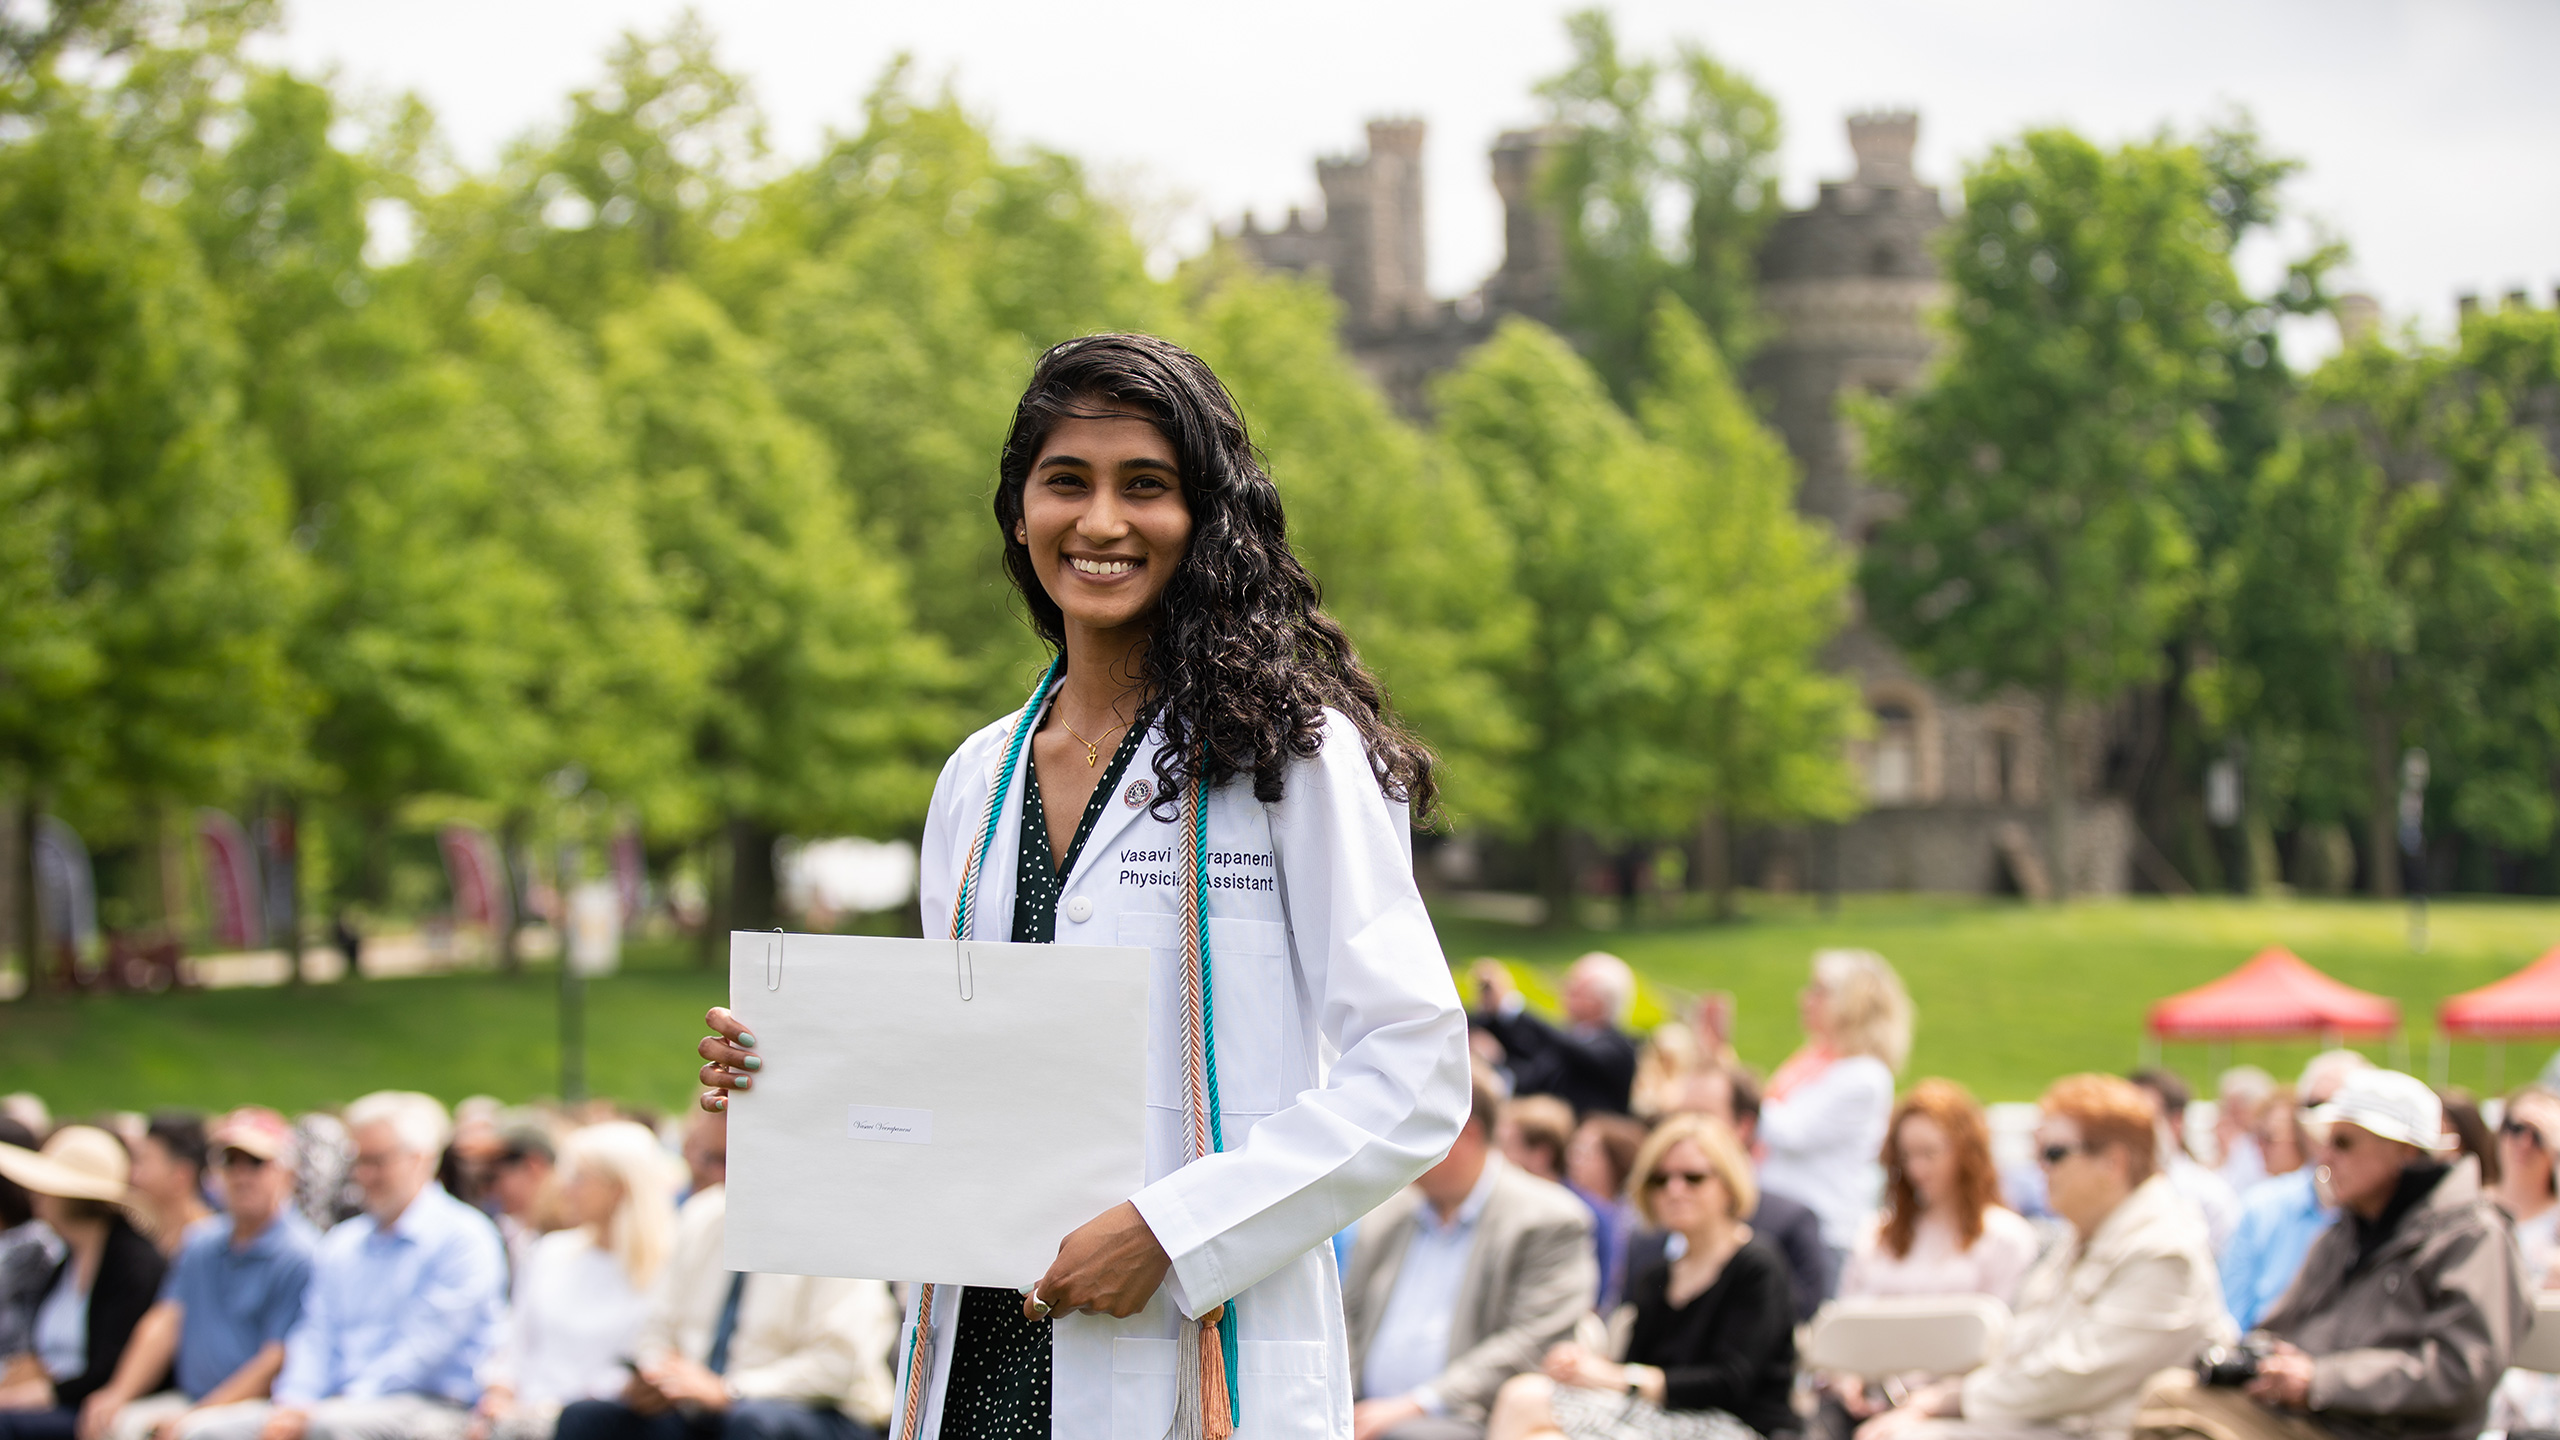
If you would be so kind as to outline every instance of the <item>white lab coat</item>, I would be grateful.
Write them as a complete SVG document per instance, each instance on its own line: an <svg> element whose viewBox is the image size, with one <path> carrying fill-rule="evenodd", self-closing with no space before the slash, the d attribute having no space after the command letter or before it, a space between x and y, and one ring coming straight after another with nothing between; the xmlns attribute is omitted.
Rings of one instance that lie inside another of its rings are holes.
<svg viewBox="0 0 2560 1440"><path fill-rule="evenodd" d="M1066 880L1058 909L1057 942L1148 946L1153 960L1146 1072L1146 1184L1131 1198L1173 1261L1166 1282L1143 1311L1124 1320L1080 1313L1053 1323L1053 1435L1060 1440L1163 1440L1173 1417L1177 1326L1232 1298L1240 1301L1240 1440L1350 1435L1351 1388L1344 1314L1330 1239L1441 1158L1467 1115L1470 1093L1463 1010L1412 876L1408 810L1383 796L1355 727L1328 710L1320 754L1289 766L1282 801L1258 803L1246 777L1211 793L1206 841L1216 1056L1226 1152L1183 1166L1176 827L1132 794L1132 781L1153 787L1160 730L1143 739ZM925 934L948 935L960 876L976 840L1012 724L1009 716L964 741L938 780L922 844L920 886ZM1024 785L1016 775L979 877L972 937L1009 939ZM934 1365L921 1434L937 1436L960 1299L958 1286L941 1290L931 1340Z"/></svg>

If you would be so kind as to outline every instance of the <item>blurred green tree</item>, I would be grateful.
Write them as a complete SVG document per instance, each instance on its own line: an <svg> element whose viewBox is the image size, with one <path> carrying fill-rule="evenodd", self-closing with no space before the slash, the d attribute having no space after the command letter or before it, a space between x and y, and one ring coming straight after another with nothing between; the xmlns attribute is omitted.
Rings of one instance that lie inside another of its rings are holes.
<svg viewBox="0 0 2560 1440"><path fill-rule="evenodd" d="M1867 415L1868 472L1901 506L1869 539L1860 574L1872 618L1925 671L1970 694L2017 685L2039 698L2045 733L2046 860L2058 894L2070 884L2065 852L2076 804L2068 721L2074 707L2108 699L2160 673L2164 643L2197 590L2195 543L2178 499L2223 463L2211 408L2229 393L2228 326L2240 307L2224 231L2207 200L2213 179L2195 149L2164 138L2107 152L2066 131L2038 130L1998 147L1966 173L1964 215L1947 229L1943 264L1953 290L1944 362L1926 386Z"/></svg>
<svg viewBox="0 0 2560 1440"><path fill-rule="evenodd" d="M1733 856L1740 827L1845 817L1861 807L1861 791L1847 763L1847 743L1859 734L1865 713L1854 684L1824 667L1824 651L1849 618L1850 564L1825 526L1801 516L1793 505L1799 473L1782 440L1757 418L1698 319L1668 294L1658 302L1647 368L1652 377L1637 413L1645 433L1665 452L1675 509L1658 541L1670 554L1689 623L1680 628L1678 719L1683 748L1702 764L1708 823L1717 828L1711 885L1720 917L1733 915Z"/></svg>
<svg viewBox="0 0 2560 1440"><path fill-rule="evenodd" d="M1746 358L1764 334L1756 302L1758 244L1781 210L1777 184L1780 115L1773 97L1693 43L1680 45L1667 60L1625 56L1607 11L1590 8L1567 18L1573 62L1537 87L1562 135L1539 184L1562 224L1566 261L1563 322L1624 404L1633 405L1645 382L1653 319L1662 296L1676 296L1702 321L1731 368Z"/></svg>

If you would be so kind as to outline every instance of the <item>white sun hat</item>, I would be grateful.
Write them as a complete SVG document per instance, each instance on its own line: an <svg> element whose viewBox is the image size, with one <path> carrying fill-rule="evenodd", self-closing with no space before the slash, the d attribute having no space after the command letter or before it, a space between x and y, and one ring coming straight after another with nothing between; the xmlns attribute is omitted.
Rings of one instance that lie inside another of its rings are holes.
<svg viewBox="0 0 2560 1440"><path fill-rule="evenodd" d="M2314 1108L2306 1118L2316 1125L2352 1124L2382 1139L2401 1142L2435 1154L2450 1148L2443 1134L2443 1106L2434 1091L2418 1078L2403 1073L2376 1068L2351 1072L2329 1102Z"/></svg>
<svg viewBox="0 0 2560 1440"><path fill-rule="evenodd" d="M130 1160L122 1144L106 1131L83 1125L66 1125L57 1130L39 1152L0 1143L0 1173L29 1191L58 1197L123 1203L129 1200Z"/></svg>

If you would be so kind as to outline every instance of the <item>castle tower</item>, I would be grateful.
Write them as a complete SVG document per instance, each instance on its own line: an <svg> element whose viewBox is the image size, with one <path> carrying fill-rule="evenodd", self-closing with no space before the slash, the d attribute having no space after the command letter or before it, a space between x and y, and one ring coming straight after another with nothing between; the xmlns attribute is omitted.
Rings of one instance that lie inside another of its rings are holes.
<svg viewBox="0 0 2560 1440"><path fill-rule="evenodd" d="M1564 265L1563 231L1556 217L1539 202L1538 185L1562 135L1550 128L1502 133L1491 153L1492 174L1505 211L1505 251L1502 264L1487 286L1488 306L1496 311L1518 313L1552 324L1560 313Z"/></svg>
<svg viewBox="0 0 2560 1440"><path fill-rule="evenodd" d="M1367 154L1318 161L1318 181L1327 202L1324 230L1330 241L1333 283L1353 327L1386 331L1427 314L1431 307L1426 278L1422 161L1425 124L1413 118L1369 121Z"/></svg>
<svg viewBox="0 0 2560 1440"><path fill-rule="evenodd" d="M1946 220L1938 192L1914 174L1917 116L1901 111L1853 115L1846 123L1855 169L1850 179L1822 183L1813 206L1774 223L1760 255L1762 302L1778 332L1751 362L1750 378L1801 467L1798 509L1825 521L1854 550L1895 501L1866 485L1846 397L1895 395L1918 383L1935 347L1927 313L1945 300L1932 245ZM1842 888L1971 891L2048 885L2040 857L2043 726L2033 698L2006 694L1971 702L1949 694L1918 672L1862 618L1843 631L1826 660L1860 685L1873 721L1871 737L1852 748L1872 808L1837 830L1827 863ZM2076 789L2087 796L2070 843L2073 893L2120 893L2127 883L2134 832L2129 807L2098 795L2104 726L2095 715L2074 718L2070 746Z"/></svg>

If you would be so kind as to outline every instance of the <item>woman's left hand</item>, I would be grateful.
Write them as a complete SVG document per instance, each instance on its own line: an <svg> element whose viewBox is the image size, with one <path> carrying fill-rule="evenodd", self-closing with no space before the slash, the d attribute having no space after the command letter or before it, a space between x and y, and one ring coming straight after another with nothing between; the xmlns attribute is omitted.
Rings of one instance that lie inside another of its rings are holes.
<svg viewBox="0 0 2560 1440"><path fill-rule="evenodd" d="M1170 1258L1132 1203L1123 1202L1072 1232L1061 1244L1056 1260L1023 1302L1026 1319L1044 1318L1033 1306L1032 1295L1048 1305L1051 1317L1084 1310L1123 1319L1143 1309L1159 1288L1170 1266Z"/></svg>

